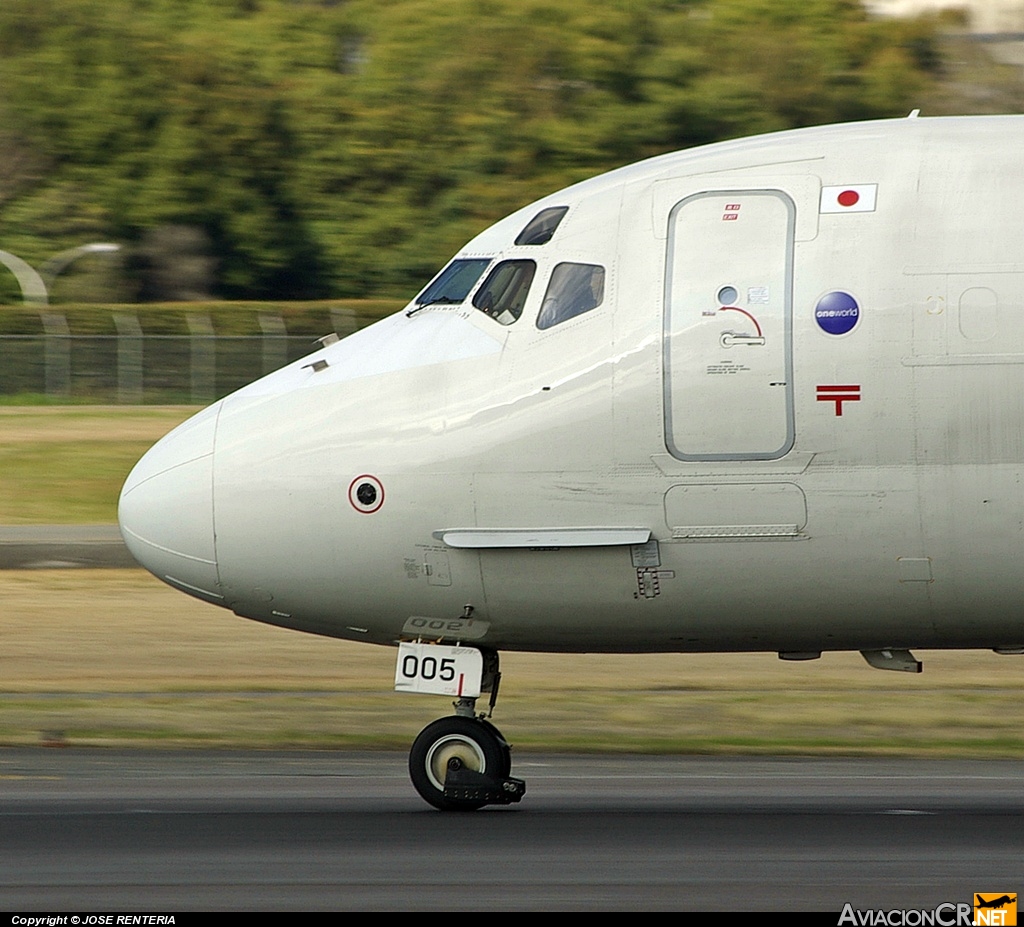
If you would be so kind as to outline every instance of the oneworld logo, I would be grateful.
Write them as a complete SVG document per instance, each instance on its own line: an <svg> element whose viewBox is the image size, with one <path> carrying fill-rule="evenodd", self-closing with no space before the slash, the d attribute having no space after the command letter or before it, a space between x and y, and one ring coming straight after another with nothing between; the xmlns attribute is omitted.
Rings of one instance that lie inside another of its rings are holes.
<svg viewBox="0 0 1024 927"><path fill-rule="evenodd" d="M848 293L841 291L833 291L821 297L817 302L814 313L816 322L823 332L830 335L843 335L849 333L858 323L860 316L860 308L856 300Z"/></svg>

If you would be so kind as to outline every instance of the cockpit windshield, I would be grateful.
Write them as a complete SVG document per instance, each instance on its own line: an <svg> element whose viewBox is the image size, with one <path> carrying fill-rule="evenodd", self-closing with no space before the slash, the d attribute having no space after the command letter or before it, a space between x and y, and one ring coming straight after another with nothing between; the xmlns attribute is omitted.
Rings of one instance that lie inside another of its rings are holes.
<svg viewBox="0 0 1024 927"><path fill-rule="evenodd" d="M499 263L492 271L473 297L473 305L502 324L509 325L516 321L522 313L536 269L536 263L531 260L510 260Z"/></svg>
<svg viewBox="0 0 1024 927"><path fill-rule="evenodd" d="M604 299L605 271L603 266L577 263L560 263L553 271L536 324L539 329L547 329L566 321L600 306Z"/></svg>
<svg viewBox="0 0 1024 927"><path fill-rule="evenodd" d="M452 261L432 283L425 288L415 301L418 307L436 304L459 304L463 302L490 262L489 259L462 259Z"/></svg>

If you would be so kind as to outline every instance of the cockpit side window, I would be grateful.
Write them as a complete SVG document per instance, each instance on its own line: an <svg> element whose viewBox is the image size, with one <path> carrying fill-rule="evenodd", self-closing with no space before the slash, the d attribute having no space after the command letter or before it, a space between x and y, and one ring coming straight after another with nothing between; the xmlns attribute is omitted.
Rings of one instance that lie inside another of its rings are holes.
<svg viewBox="0 0 1024 927"><path fill-rule="evenodd" d="M535 216L520 233L515 240L515 245L542 245L550 241L562 220L568 211L568 206L544 209Z"/></svg>
<svg viewBox="0 0 1024 927"><path fill-rule="evenodd" d="M547 329L596 308L604 301L605 270L603 266L574 263L562 263L555 266L536 322L538 329Z"/></svg>
<svg viewBox="0 0 1024 927"><path fill-rule="evenodd" d="M414 301L418 307L436 304L459 304L463 302L490 262L489 259L459 259L451 262L422 292Z"/></svg>
<svg viewBox="0 0 1024 927"><path fill-rule="evenodd" d="M536 269L536 263L531 260L509 260L498 264L491 272L473 297L473 305L502 324L509 325L516 321L521 315Z"/></svg>

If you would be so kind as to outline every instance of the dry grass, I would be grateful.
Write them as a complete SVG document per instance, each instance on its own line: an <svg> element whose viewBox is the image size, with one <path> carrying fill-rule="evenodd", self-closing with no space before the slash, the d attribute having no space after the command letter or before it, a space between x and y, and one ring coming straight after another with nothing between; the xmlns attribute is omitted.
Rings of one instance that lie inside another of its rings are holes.
<svg viewBox="0 0 1024 927"><path fill-rule="evenodd" d="M26 743L60 734L71 742L404 747L423 724L449 711L445 700L392 693L393 650L304 635L247 621L173 591L140 571L0 572L0 742ZM502 698L495 718L520 747L701 752L814 752L1024 755L1021 659L973 653L928 653L923 677L871 670L857 654L830 654L810 664L781 663L773 654L627 656L503 654ZM119 486L133 463L148 446L195 410L188 408L0 407L0 523L113 522Z"/></svg>
<svg viewBox="0 0 1024 927"><path fill-rule="evenodd" d="M93 440L120 442L143 442L151 444L190 415L198 411L198 407L186 406L90 406L16 406L0 407L0 430L4 445L41 442L62 444Z"/></svg>
<svg viewBox="0 0 1024 927"><path fill-rule="evenodd" d="M138 570L0 573L0 741L31 743L59 732L72 743L161 742L179 744L346 746L405 746L424 723L449 711L445 699L393 694L393 650L314 637L254 623L176 593ZM772 655L642 656L503 654L504 682L496 719L519 747L680 752L865 753L1022 756L1021 660L982 652L925 654L927 670L922 677L874 671L856 654L832 654L810 664L784 664Z"/></svg>
<svg viewBox="0 0 1024 927"><path fill-rule="evenodd" d="M88 407L0 407L0 524L32 524L113 523L116 519L116 503L122 483L135 462L153 443L195 411L193 407Z"/></svg>

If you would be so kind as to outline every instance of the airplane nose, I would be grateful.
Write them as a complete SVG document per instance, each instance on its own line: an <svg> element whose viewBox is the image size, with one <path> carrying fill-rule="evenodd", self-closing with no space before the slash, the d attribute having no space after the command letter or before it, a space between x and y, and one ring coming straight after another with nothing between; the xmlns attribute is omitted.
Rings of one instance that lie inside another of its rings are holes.
<svg viewBox="0 0 1024 927"><path fill-rule="evenodd" d="M143 456L130 473L121 492L118 515L121 533L128 548L140 564L162 580L197 597L223 605L219 589L214 535L213 472L214 441L219 407L218 403L188 420L161 440Z"/></svg>

